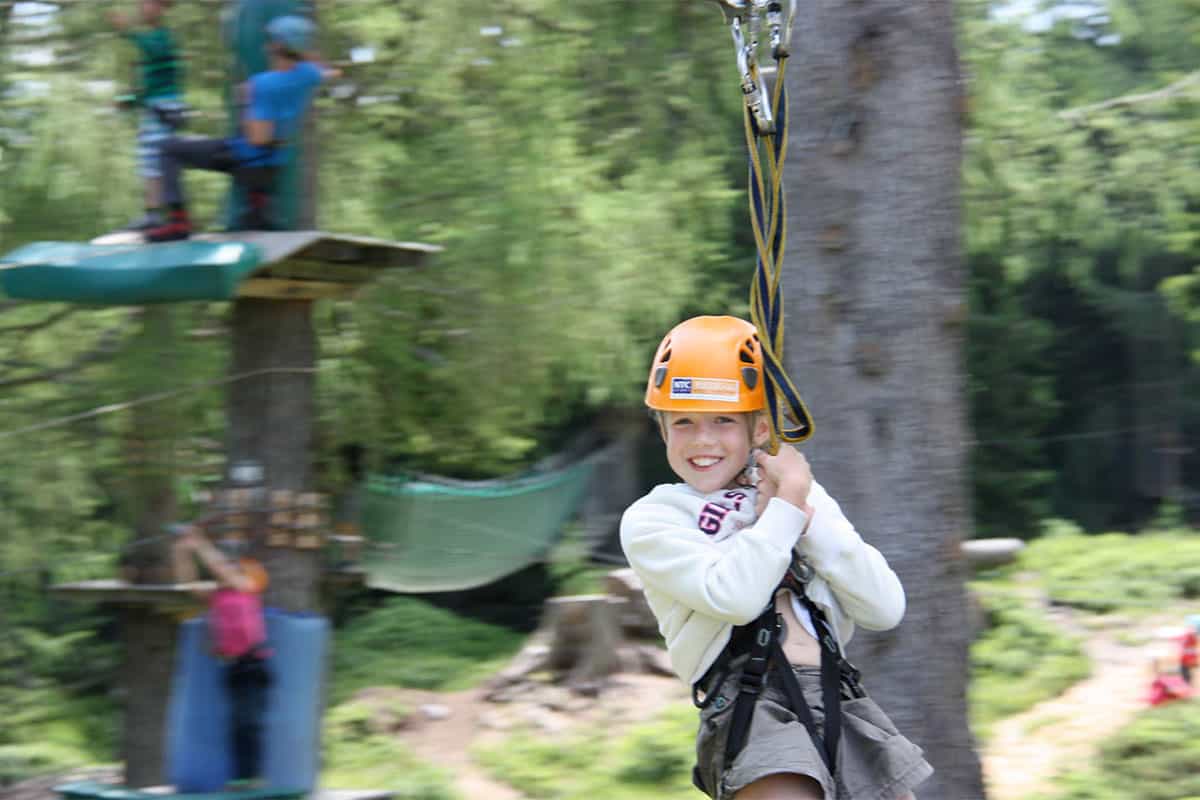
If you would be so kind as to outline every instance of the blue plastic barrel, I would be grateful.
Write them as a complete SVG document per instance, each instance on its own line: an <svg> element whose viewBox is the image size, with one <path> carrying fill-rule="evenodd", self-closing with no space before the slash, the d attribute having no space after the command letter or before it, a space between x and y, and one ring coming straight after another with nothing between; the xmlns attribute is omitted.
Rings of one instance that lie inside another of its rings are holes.
<svg viewBox="0 0 1200 800"><path fill-rule="evenodd" d="M268 646L273 653L267 661L272 679L264 728L264 778L270 788L312 791L319 773L320 716L323 682L329 638L329 623L323 616L292 614L270 609L266 611ZM167 725L167 776L180 793L220 791L233 777L233 759L230 729L230 702L224 680L225 665L211 654L206 617L191 619L181 625Z"/></svg>

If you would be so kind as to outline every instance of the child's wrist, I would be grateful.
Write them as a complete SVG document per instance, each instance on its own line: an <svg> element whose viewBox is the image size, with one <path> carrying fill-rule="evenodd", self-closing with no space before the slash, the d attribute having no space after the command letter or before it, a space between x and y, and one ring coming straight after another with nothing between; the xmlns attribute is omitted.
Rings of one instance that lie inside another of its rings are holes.
<svg viewBox="0 0 1200 800"><path fill-rule="evenodd" d="M798 509L803 510L808 506L807 499L808 499L809 487L805 484L798 485L785 482L780 484L775 496L788 502Z"/></svg>

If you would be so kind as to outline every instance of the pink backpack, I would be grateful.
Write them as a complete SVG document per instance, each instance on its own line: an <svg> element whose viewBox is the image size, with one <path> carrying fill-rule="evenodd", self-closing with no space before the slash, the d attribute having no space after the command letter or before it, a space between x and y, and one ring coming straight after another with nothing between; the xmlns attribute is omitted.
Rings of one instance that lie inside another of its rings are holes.
<svg viewBox="0 0 1200 800"><path fill-rule="evenodd" d="M211 598L209 610L209 629L217 656L228 659L236 659L253 651L266 641L264 617L260 599L257 594L224 588L215 592Z"/></svg>

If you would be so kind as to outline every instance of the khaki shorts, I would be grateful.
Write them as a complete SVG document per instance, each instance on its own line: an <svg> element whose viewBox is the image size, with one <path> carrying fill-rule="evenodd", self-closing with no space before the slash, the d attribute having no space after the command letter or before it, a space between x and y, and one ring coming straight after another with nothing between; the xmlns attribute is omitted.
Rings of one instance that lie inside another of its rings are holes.
<svg viewBox="0 0 1200 800"><path fill-rule="evenodd" d="M746 742L731 766L723 764L726 739L737 689L737 670L723 681L701 713L696 745L698 763L693 774L695 785L715 800L727 800L754 781L775 773L793 773L811 776L823 787L825 800L897 800L934 773L918 747L903 736L871 698L843 699L836 782L831 776L807 730L787 707L786 696L774 672L756 701ZM810 707L816 724L823 734L824 719L818 667L792 667Z"/></svg>

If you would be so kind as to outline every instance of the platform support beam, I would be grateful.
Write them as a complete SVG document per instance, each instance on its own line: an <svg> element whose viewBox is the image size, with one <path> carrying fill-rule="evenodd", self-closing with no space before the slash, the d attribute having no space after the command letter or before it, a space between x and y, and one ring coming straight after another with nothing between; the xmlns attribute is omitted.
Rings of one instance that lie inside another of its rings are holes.
<svg viewBox="0 0 1200 800"><path fill-rule="evenodd" d="M120 621L123 641L123 663L121 671L121 688L125 703L121 744L125 784L131 786L148 786L163 783L166 748L166 720L174 660L177 622L154 607L128 607L122 608Z"/></svg>

